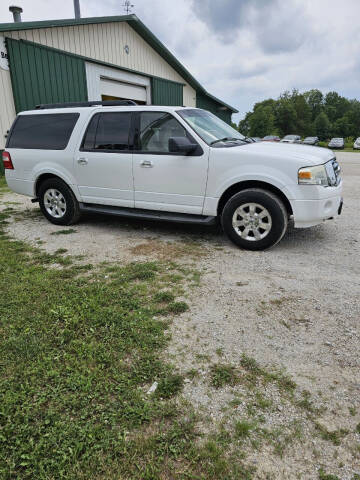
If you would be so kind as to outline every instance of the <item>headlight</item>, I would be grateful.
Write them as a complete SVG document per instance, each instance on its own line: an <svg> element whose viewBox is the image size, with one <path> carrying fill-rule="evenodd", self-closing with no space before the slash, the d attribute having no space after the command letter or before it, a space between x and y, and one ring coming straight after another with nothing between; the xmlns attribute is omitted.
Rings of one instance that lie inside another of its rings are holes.
<svg viewBox="0 0 360 480"><path fill-rule="evenodd" d="M299 169L298 174L298 183L306 185L316 185L329 186L329 181L325 165L317 165L319 166L306 167Z"/></svg>

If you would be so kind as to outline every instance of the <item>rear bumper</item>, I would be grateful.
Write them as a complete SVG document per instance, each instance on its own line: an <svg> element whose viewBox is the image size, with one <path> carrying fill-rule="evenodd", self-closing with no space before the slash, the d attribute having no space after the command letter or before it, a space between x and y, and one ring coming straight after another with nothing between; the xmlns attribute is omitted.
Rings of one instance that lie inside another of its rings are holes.
<svg viewBox="0 0 360 480"><path fill-rule="evenodd" d="M334 194L328 197L315 200L292 200L291 204L293 211L295 226L297 228L304 228L313 226L321 223L326 220L335 218L341 214L343 203L341 188L336 188Z"/></svg>
<svg viewBox="0 0 360 480"><path fill-rule="evenodd" d="M14 172L11 170L6 170L5 173L6 182L7 182L9 188L16 193L28 196L33 196L34 194L34 182L32 181L27 181L22 179L16 178Z"/></svg>

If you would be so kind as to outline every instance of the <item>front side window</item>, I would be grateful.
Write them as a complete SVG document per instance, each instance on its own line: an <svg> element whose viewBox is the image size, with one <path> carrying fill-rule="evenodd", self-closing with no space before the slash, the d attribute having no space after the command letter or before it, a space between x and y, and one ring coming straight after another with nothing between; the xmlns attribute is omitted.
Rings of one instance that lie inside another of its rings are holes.
<svg viewBox="0 0 360 480"><path fill-rule="evenodd" d="M87 129L82 145L82 150L109 151L120 151L129 149L129 136L131 120L131 112L109 112L94 115L91 120Z"/></svg>
<svg viewBox="0 0 360 480"><path fill-rule="evenodd" d="M236 141L234 142L243 144L248 142L243 135L216 116L207 111L199 109L185 109L176 111L190 126L208 145L214 145L218 144L220 146L222 142Z"/></svg>
<svg viewBox="0 0 360 480"><path fill-rule="evenodd" d="M79 113L62 113L58 114L47 114L25 115L20 115L16 120L7 143L7 148L30 149L59 150L64 150L68 143L73 130L79 117Z"/></svg>
<svg viewBox="0 0 360 480"><path fill-rule="evenodd" d="M187 131L185 129L173 116L165 112L142 112L140 115L138 142L137 149L143 152L160 153L165 153L169 152L169 139L172 137L188 137Z"/></svg>

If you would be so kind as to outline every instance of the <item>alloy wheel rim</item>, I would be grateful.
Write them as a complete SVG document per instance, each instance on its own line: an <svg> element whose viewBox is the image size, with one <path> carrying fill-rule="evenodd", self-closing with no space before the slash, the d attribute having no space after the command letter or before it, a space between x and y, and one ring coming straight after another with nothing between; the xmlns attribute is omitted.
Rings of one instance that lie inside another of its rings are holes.
<svg viewBox="0 0 360 480"><path fill-rule="evenodd" d="M53 188L54 189L49 189L45 192L44 197L44 205L47 212L52 217L57 219L61 218L65 215L67 207L66 205L66 201L62 193L58 190Z"/></svg>
<svg viewBox="0 0 360 480"><path fill-rule="evenodd" d="M249 241L259 241L265 238L269 233L272 227L272 219L268 210L263 206L257 203L250 202L239 206L234 212L232 220L232 225L236 233L243 239Z"/></svg>

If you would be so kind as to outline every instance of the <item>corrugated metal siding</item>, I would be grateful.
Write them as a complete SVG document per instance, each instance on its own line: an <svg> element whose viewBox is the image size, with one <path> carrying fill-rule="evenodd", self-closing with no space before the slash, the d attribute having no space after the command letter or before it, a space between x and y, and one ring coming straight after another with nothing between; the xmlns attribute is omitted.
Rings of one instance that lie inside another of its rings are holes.
<svg viewBox="0 0 360 480"><path fill-rule="evenodd" d="M4 32L4 36L25 39L32 42L38 43L95 59L100 61L127 68L146 74L185 84L183 96L184 106L195 106L196 100L196 92L142 37L125 22L109 23L58 27L17 31ZM129 45L130 53L126 54L124 49L125 45Z"/></svg>
<svg viewBox="0 0 360 480"><path fill-rule="evenodd" d="M40 46L7 38L7 46L16 112L32 109L39 103L51 103L77 101L87 101L87 94L85 64L83 60L61 53L55 52Z"/></svg>
<svg viewBox="0 0 360 480"><path fill-rule="evenodd" d="M225 110L221 109L221 105L208 97L198 93L196 99L196 104L197 108L200 108L211 112L229 124L231 124L231 118L232 112L229 110Z"/></svg>
<svg viewBox="0 0 360 480"><path fill-rule="evenodd" d="M165 80L153 78L151 83L152 89L152 104L157 105L178 106L176 105L183 106L183 87L182 85Z"/></svg>
<svg viewBox="0 0 360 480"><path fill-rule="evenodd" d="M6 140L4 136L9 129L14 119L16 114L15 109L13 98L13 93L11 84L10 71L4 70L0 68L0 96L1 94L0 102L0 150L4 148Z"/></svg>

